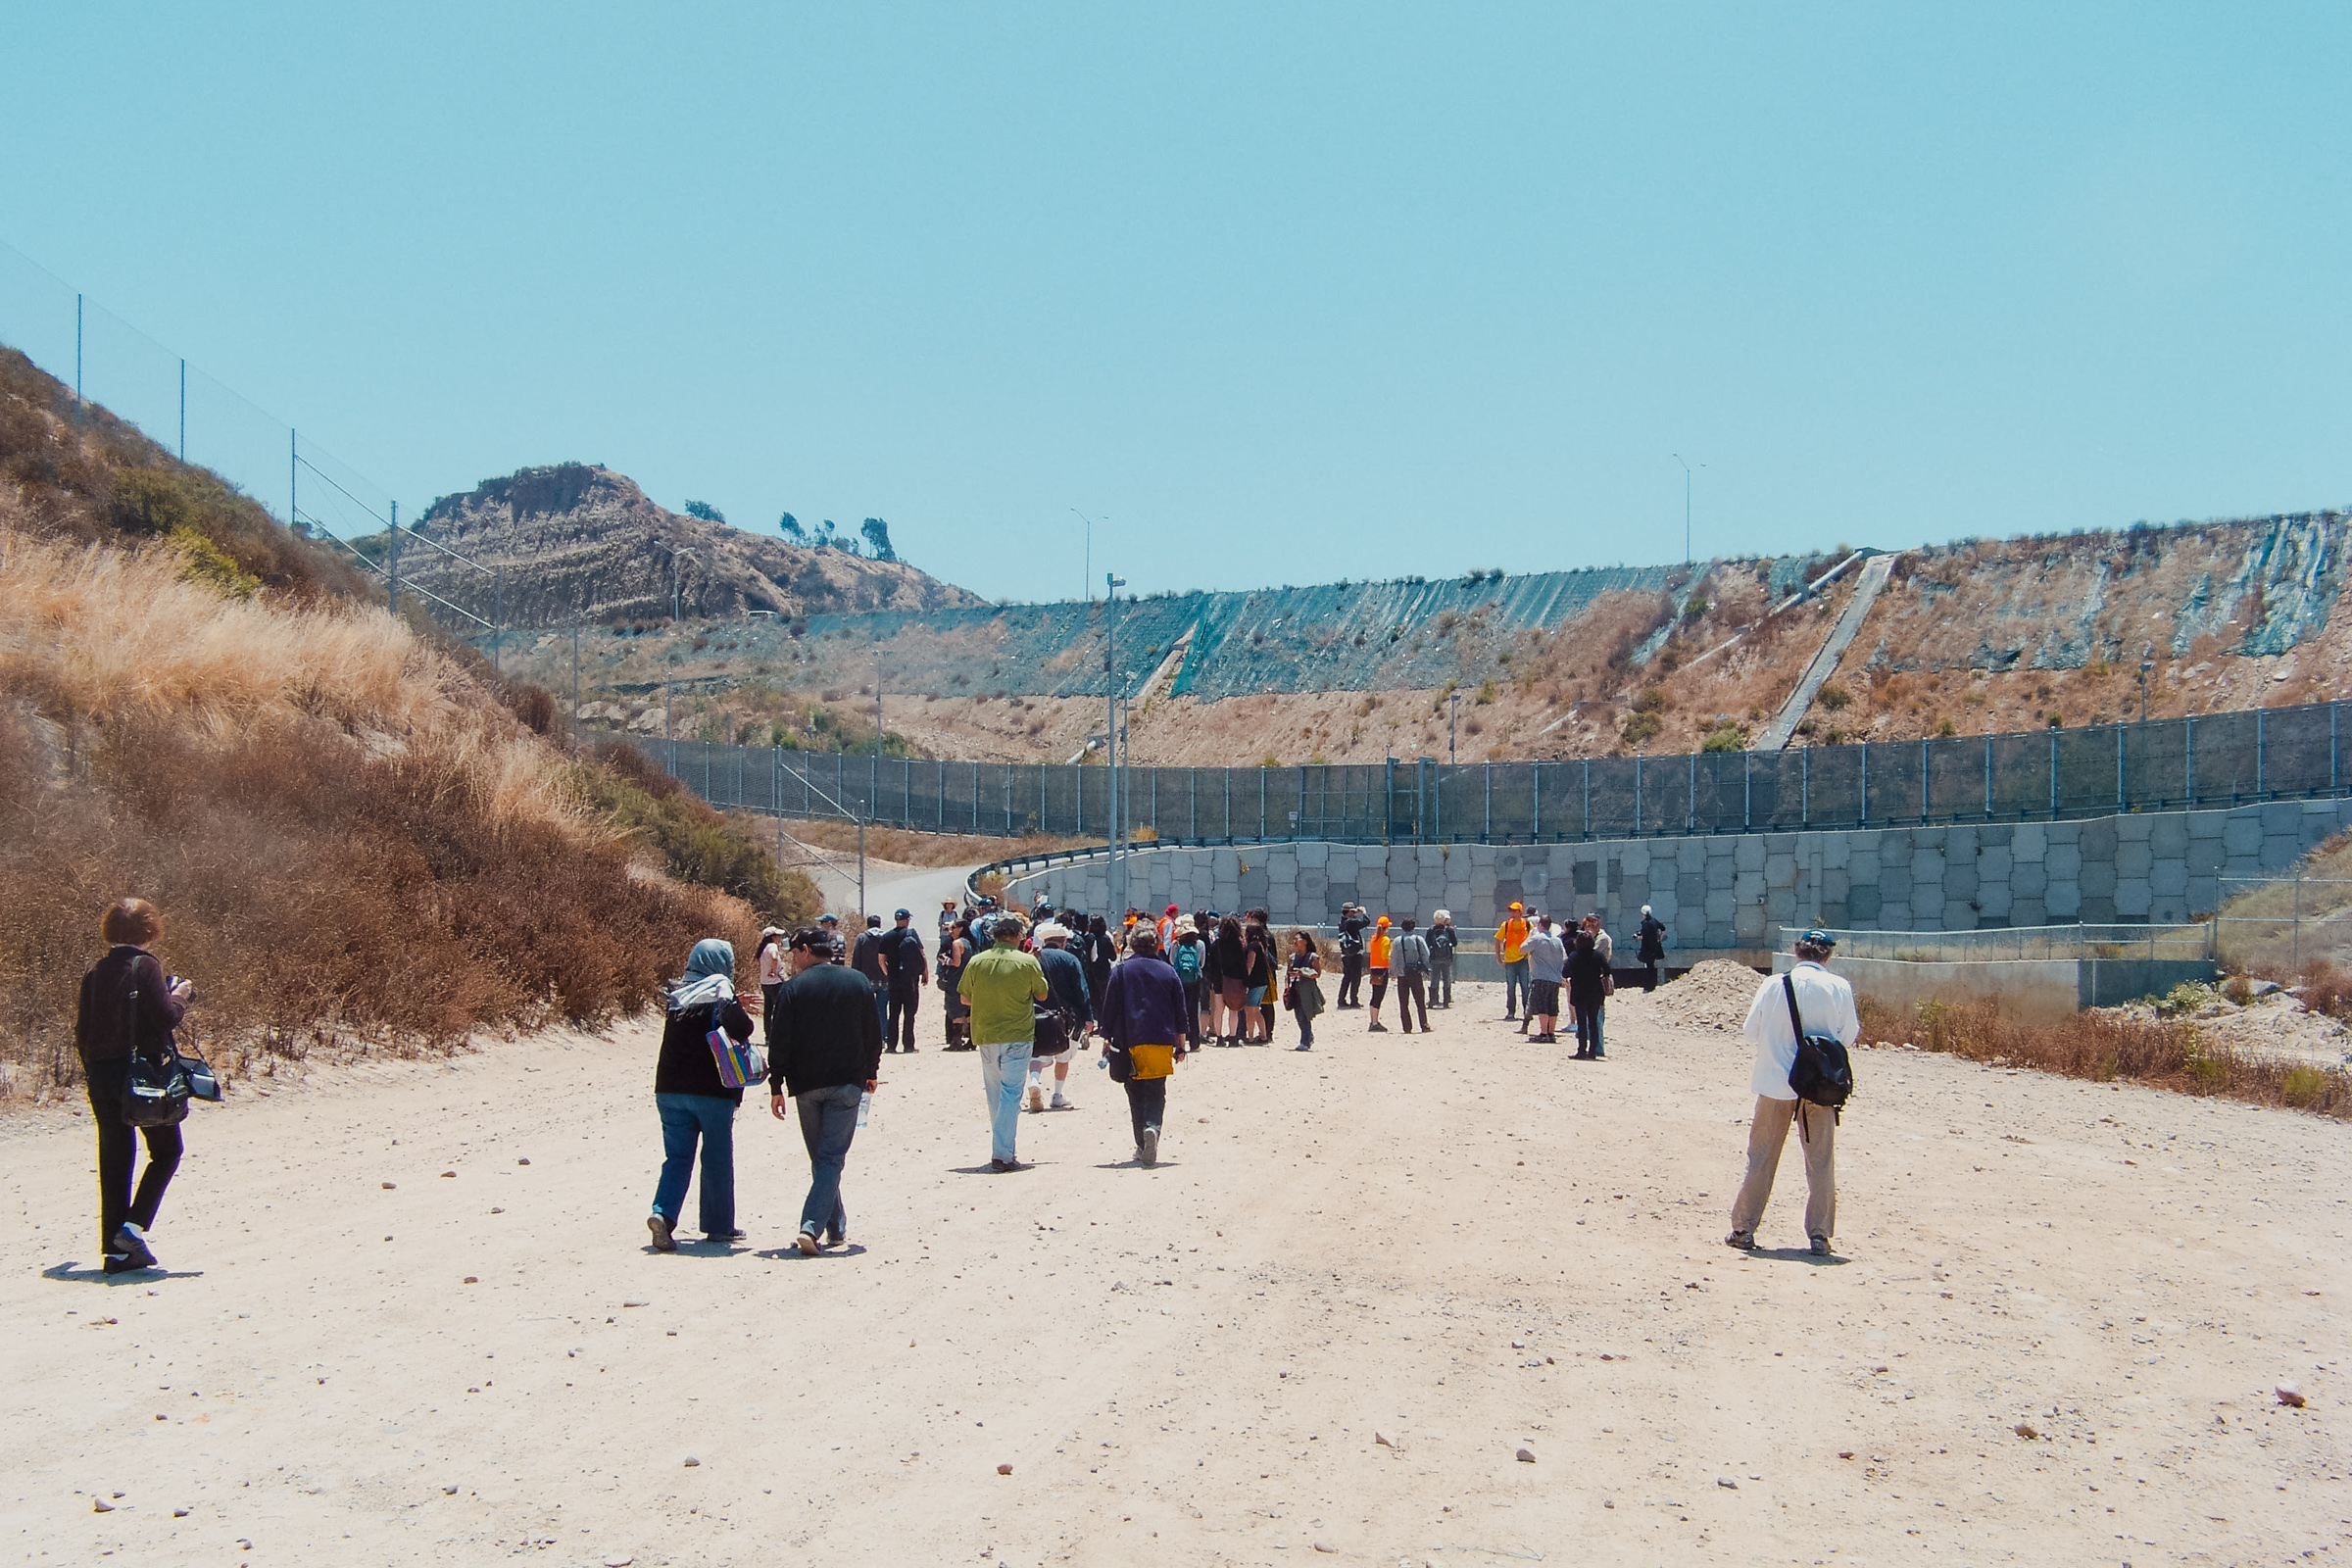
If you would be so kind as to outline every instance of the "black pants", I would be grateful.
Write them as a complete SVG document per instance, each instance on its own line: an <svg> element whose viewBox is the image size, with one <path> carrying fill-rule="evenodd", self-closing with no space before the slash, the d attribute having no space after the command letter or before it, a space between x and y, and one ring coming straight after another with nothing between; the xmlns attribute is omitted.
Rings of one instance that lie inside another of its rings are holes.
<svg viewBox="0 0 2352 1568"><path fill-rule="evenodd" d="M887 1049L901 1045L907 1051L915 1050L915 1022L921 997L920 990L912 987L892 987L889 993L884 1032L884 1043Z"/></svg>
<svg viewBox="0 0 2352 1568"><path fill-rule="evenodd" d="M1654 992L1659 982L1659 960L1646 958L1643 962L1643 977L1642 987L1645 994Z"/></svg>
<svg viewBox="0 0 2352 1568"><path fill-rule="evenodd" d="M1429 1031L1424 972L1409 970L1402 973L1397 982L1397 1008L1400 1024L1407 1033L1413 1028L1415 1004L1419 1009L1419 1027L1425 1033Z"/></svg>
<svg viewBox="0 0 2352 1568"><path fill-rule="evenodd" d="M1166 1101L1167 1077L1147 1079L1132 1079L1124 1085L1129 1102L1134 1133L1139 1146L1147 1129L1157 1129L1162 1125Z"/></svg>
<svg viewBox="0 0 2352 1568"><path fill-rule="evenodd" d="M184 1151L179 1125L134 1129L121 1121L120 1101L128 1069L124 1060L87 1062L85 1074L93 1121L97 1129L102 1251L112 1250L114 1236L127 1218L144 1229L153 1225L162 1200ZM144 1131L149 1158L133 1195L131 1179L139 1132Z"/></svg>
<svg viewBox="0 0 2352 1568"><path fill-rule="evenodd" d="M1451 955L1433 956L1429 984L1429 1003L1442 1008L1450 1007L1452 1000L1453 962Z"/></svg>
<svg viewBox="0 0 2352 1568"><path fill-rule="evenodd" d="M1342 1006L1356 1006L1361 1004L1360 989L1366 966L1366 958L1358 954L1343 956L1343 971L1335 1004Z"/></svg>
<svg viewBox="0 0 2352 1568"><path fill-rule="evenodd" d="M1188 1048L1196 1050L1200 1049L1201 1038L1201 1007L1202 984L1200 980L1180 981L1185 999L1187 1039Z"/></svg>
<svg viewBox="0 0 2352 1568"><path fill-rule="evenodd" d="M1389 985L1389 972L1384 969L1373 973L1372 978L1372 988L1371 1010L1376 1014L1383 1004Z"/></svg>

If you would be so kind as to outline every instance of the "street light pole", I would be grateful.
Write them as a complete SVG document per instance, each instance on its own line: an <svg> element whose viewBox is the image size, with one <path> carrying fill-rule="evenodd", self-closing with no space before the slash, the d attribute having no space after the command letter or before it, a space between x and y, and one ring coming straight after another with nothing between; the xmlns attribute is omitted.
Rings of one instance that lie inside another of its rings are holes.
<svg viewBox="0 0 2352 1568"><path fill-rule="evenodd" d="M1074 507L1069 509L1075 515L1079 515L1086 526L1084 571L1082 577L1082 592L1086 603L1091 604L1091 541L1092 519Z"/></svg>
<svg viewBox="0 0 2352 1568"><path fill-rule="evenodd" d="M2140 691L2141 707L2140 723L2144 727L2148 714L2148 677L2152 668L2152 661L2143 660L2139 667L2138 675Z"/></svg>
<svg viewBox="0 0 2352 1568"><path fill-rule="evenodd" d="M1686 565L1690 564L1694 560L1691 543L1691 466L1676 453L1672 455L1685 471L1686 477ZM1705 464L1699 464L1699 467L1704 467Z"/></svg>
<svg viewBox="0 0 2352 1568"><path fill-rule="evenodd" d="M1448 764L1452 765L1455 761L1456 718L1458 714L1459 691L1448 693Z"/></svg>
<svg viewBox="0 0 2352 1568"><path fill-rule="evenodd" d="M1106 571L1105 650L1104 666L1106 681L1106 737L1109 794L1109 847L1110 892L1114 907L1125 908L1125 867L1122 855L1123 819L1120 797L1120 749L1118 727L1118 690L1115 660L1115 593L1127 580Z"/></svg>

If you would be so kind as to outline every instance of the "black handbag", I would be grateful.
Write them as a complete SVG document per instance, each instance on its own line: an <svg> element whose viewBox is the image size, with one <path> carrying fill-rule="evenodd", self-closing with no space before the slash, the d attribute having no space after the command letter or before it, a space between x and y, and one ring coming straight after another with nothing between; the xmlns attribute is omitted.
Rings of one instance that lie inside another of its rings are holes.
<svg viewBox="0 0 2352 1568"><path fill-rule="evenodd" d="M1125 1084L1131 1081L1133 1074L1133 1057L1125 1047L1112 1045L1106 1048L1105 1058L1108 1076L1113 1083Z"/></svg>
<svg viewBox="0 0 2352 1568"><path fill-rule="evenodd" d="M124 1126L142 1128L175 1125L184 1121L194 1087L175 1046L160 1055L144 1054L137 1046L137 1014L141 992L134 985L125 995L125 1031L128 1054L119 1114ZM208 1098L219 1099L219 1087L208 1066L196 1062L212 1092Z"/></svg>

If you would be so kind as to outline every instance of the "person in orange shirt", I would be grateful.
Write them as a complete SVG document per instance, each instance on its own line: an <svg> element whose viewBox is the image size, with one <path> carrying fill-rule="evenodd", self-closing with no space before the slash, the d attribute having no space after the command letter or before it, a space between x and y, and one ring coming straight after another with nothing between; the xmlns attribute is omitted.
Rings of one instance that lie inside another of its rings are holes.
<svg viewBox="0 0 2352 1568"><path fill-rule="evenodd" d="M1370 937L1368 956L1369 976L1372 984L1372 995L1369 1011L1369 1032L1388 1032L1380 1020L1380 1010L1389 983L1388 967L1392 944L1390 916L1384 914L1379 917Z"/></svg>
<svg viewBox="0 0 2352 1568"><path fill-rule="evenodd" d="M1520 1004L1529 996L1529 968L1524 952L1524 945L1530 931L1523 905L1518 902L1511 902L1505 918L1497 928L1494 938L1495 956L1502 966L1506 991L1506 1022L1515 1019Z"/></svg>

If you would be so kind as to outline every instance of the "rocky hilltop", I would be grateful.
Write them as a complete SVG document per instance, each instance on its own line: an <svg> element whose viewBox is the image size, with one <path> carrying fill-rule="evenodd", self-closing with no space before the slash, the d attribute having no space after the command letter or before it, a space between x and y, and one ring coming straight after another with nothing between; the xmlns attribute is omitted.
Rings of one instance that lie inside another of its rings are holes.
<svg viewBox="0 0 2352 1568"><path fill-rule="evenodd" d="M673 582L689 618L739 617L752 610L798 617L822 612L947 611L976 605L979 598L901 562L867 559L837 549L809 549L666 510L654 502L628 477L599 466L564 464L527 468L434 502L415 524L417 533L502 574L502 618L514 628L667 618L673 607ZM492 578L424 544L403 540L402 578L487 618L492 616Z"/></svg>

